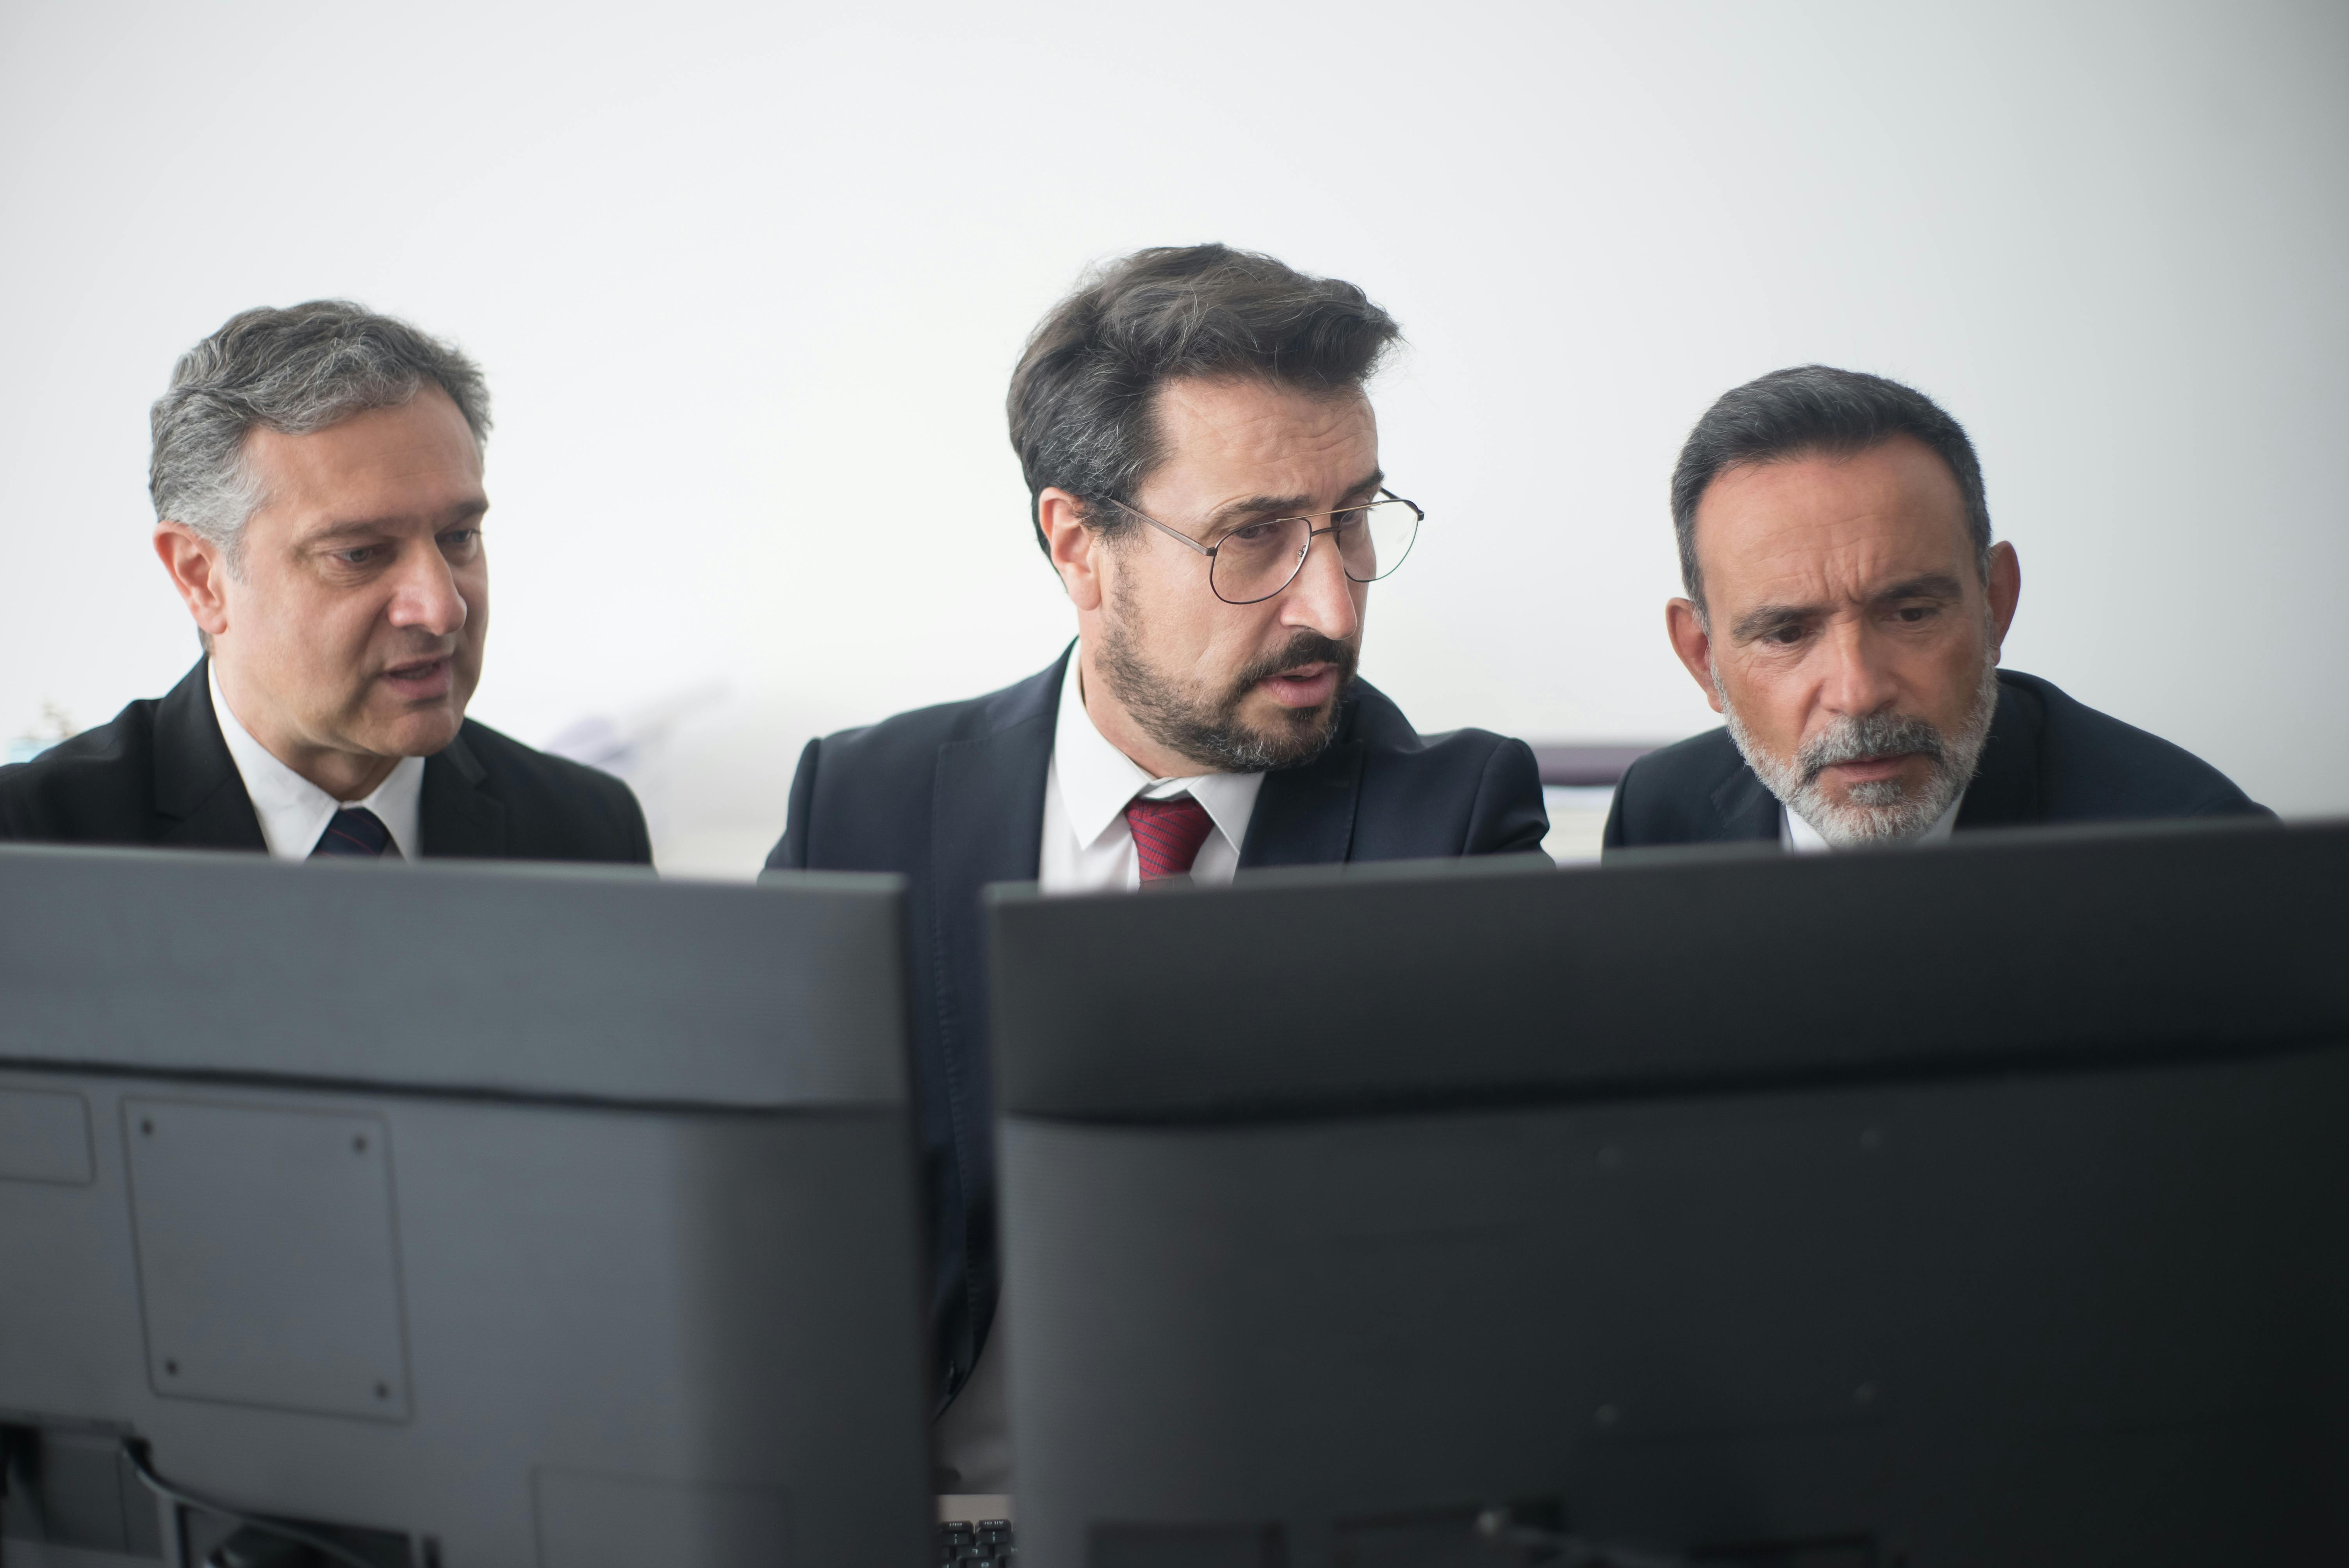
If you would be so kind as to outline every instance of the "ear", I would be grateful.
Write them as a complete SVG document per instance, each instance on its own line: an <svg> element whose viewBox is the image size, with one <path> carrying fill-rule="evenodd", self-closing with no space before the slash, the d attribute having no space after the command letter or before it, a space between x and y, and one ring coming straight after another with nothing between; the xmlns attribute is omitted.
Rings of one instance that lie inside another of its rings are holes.
<svg viewBox="0 0 2349 1568"><path fill-rule="evenodd" d="M2019 561L2013 545L2002 542L1992 545L1988 560L1989 573L1986 586L1991 622L1993 660L2002 645L2017 611L2021 586Z"/></svg>
<svg viewBox="0 0 2349 1568"><path fill-rule="evenodd" d="M1105 596L1106 586L1101 572L1106 562L1100 535L1083 521L1083 507L1075 496L1056 487L1047 487L1037 498L1037 516L1050 558L1071 600L1081 614L1098 610Z"/></svg>
<svg viewBox="0 0 2349 1568"><path fill-rule="evenodd" d="M227 587L230 575L224 552L181 522L168 520L157 524L152 540L153 547L201 631L214 638L229 630Z"/></svg>
<svg viewBox="0 0 2349 1568"><path fill-rule="evenodd" d="M1716 713L1722 710L1722 698L1713 677L1710 634L1696 605L1687 598L1673 598L1667 603L1667 633L1675 653L1699 686Z"/></svg>

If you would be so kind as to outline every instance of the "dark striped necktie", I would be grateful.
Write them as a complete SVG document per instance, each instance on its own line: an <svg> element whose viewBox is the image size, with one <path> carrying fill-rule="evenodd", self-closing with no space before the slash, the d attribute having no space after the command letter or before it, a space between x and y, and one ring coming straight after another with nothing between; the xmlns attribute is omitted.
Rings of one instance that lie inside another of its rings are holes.
<svg viewBox="0 0 2349 1568"><path fill-rule="evenodd" d="M1203 806L1189 795L1157 801L1136 797L1123 810L1137 851L1143 883L1189 874L1198 851L1215 825Z"/></svg>
<svg viewBox="0 0 2349 1568"><path fill-rule="evenodd" d="M379 858L388 852L398 859L398 851L390 849L390 837L387 825L368 809L339 809L326 828L310 857L340 856Z"/></svg>

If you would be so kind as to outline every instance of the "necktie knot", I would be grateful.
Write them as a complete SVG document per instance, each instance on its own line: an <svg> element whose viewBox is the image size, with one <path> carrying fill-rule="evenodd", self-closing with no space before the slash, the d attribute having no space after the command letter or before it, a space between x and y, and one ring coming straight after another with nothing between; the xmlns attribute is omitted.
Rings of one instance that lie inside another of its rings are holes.
<svg viewBox="0 0 2349 1568"><path fill-rule="evenodd" d="M1204 807L1190 796L1160 800L1134 798L1123 810L1136 849L1143 883L1189 873L1198 851L1215 824Z"/></svg>
<svg viewBox="0 0 2349 1568"><path fill-rule="evenodd" d="M339 809L326 826L310 857L334 856L382 857L391 842L388 826L367 808Z"/></svg>

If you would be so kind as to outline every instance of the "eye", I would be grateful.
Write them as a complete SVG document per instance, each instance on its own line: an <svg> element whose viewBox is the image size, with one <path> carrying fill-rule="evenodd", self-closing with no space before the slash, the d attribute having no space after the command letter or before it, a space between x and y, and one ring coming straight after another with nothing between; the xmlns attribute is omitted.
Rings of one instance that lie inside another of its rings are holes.
<svg viewBox="0 0 2349 1568"><path fill-rule="evenodd" d="M449 531L439 536L440 544L446 549L461 550L471 548L478 542L481 531L473 528Z"/></svg>
<svg viewBox="0 0 2349 1568"><path fill-rule="evenodd" d="M1896 614L1900 623L1911 624L1920 624L1933 617L1937 612L1935 607L1927 605L1907 605L1897 609Z"/></svg>
<svg viewBox="0 0 2349 1568"><path fill-rule="evenodd" d="M1262 546L1278 539L1283 530L1283 525L1277 521L1264 521L1239 526L1225 535L1222 543L1236 544L1244 547Z"/></svg>
<svg viewBox="0 0 2349 1568"><path fill-rule="evenodd" d="M334 559L347 565L357 566L366 564L378 554L379 547L372 546L356 546L333 552Z"/></svg>
<svg viewBox="0 0 2349 1568"><path fill-rule="evenodd" d="M1802 640L1804 629L1799 624L1789 624L1778 627L1766 634L1764 640L1781 646L1790 646Z"/></svg>

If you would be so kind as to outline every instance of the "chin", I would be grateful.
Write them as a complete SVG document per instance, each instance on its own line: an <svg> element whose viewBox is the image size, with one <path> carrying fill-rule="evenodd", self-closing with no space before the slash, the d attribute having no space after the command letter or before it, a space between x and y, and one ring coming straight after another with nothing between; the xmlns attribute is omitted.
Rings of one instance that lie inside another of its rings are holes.
<svg viewBox="0 0 2349 1568"><path fill-rule="evenodd" d="M1286 737L1329 725L1344 697L1346 690L1342 686L1321 702L1310 707L1290 707L1259 692L1241 717L1251 731L1265 737Z"/></svg>
<svg viewBox="0 0 2349 1568"><path fill-rule="evenodd" d="M437 709L426 712L406 714L373 727L366 738L367 748L378 755L429 757L442 750L455 739L462 725L462 710Z"/></svg>

